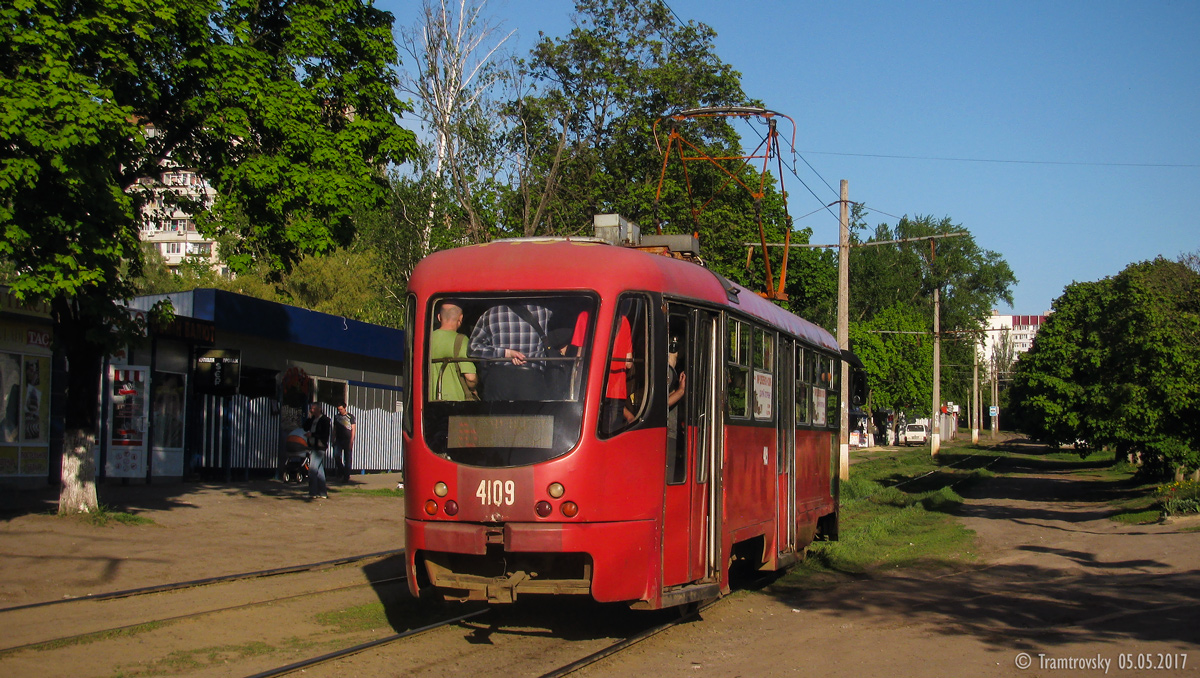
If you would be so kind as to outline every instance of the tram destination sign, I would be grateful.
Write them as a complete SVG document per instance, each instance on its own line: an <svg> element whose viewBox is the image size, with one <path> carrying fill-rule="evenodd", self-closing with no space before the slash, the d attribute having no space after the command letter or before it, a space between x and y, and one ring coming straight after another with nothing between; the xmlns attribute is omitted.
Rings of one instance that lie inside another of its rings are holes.
<svg viewBox="0 0 1200 678"><path fill-rule="evenodd" d="M198 393L220 396L231 396L237 393L240 379L240 350L228 349L206 349L198 353L194 373L194 387Z"/></svg>

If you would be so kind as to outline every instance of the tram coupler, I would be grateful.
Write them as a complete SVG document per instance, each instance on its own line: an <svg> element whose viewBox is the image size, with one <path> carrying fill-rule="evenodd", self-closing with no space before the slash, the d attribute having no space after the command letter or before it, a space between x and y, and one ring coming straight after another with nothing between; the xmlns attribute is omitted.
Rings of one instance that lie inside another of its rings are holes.
<svg viewBox="0 0 1200 678"><path fill-rule="evenodd" d="M530 578L524 571L518 571L510 574L507 577L495 579L487 585L487 601L490 603L514 603L517 597L516 590L517 586Z"/></svg>

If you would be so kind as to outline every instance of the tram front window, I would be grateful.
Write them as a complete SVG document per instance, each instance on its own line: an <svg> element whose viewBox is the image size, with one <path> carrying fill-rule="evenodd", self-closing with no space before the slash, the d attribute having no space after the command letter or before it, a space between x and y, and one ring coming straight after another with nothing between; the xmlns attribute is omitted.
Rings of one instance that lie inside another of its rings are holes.
<svg viewBox="0 0 1200 678"><path fill-rule="evenodd" d="M426 442L434 452L460 463L484 466L516 466L539 462L565 454L578 442L581 430L582 402L596 306L592 295L567 295L476 296L468 295L434 298L428 313L431 323L427 336L422 420Z"/></svg>

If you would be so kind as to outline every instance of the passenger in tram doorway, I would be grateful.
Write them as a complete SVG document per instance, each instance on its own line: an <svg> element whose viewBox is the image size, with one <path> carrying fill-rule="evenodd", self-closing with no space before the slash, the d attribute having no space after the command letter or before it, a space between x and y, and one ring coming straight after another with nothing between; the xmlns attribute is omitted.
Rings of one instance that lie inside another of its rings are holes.
<svg viewBox="0 0 1200 678"><path fill-rule="evenodd" d="M315 498L328 499L328 494L324 466L324 458L329 445L332 424L330 419L322 410L320 403L315 402L310 404L310 416L304 419L303 428L307 432L310 451L309 474L309 499Z"/></svg>
<svg viewBox="0 0 1200 678"><path fill-rule="evenodd" d="M478 380L475 364L468 360L467 337L457 332L463 321L463 309L454 302L444 301L437 315L439 327L431 333L430 340L431 381L429 389L429 400L463 401L477 399Z"/></svg>
<svg viewBox="0 0 1200 678"><path fill-rule="evenodd" d="M620 317L611 353L611 359L609 363L603 411L605 430L609 432L616 432L635 420L636 415L629 397L629 374L633 364L633 346L631 326L628 317Z"/></svg>
<svg viewBox="0 0 1200 678"><path fill-rule="evenodd" d="M354 415L348 412L347 405L344 401L337 406L337 410L333 420L333 454L337 467L339 475L343 482L349 482L352 471L352 454L356 433L356 419Z"/></svg>
<svg viewBox="0 0 1200 678"><path fill-rule="evenodd" d="M679 337L673 336L669 339L668 360L668 377L667 381L668 389L668 398L667 402L669 410L673 409L682 398L685 393L686 385L686 375L679 364Z"/></svg>

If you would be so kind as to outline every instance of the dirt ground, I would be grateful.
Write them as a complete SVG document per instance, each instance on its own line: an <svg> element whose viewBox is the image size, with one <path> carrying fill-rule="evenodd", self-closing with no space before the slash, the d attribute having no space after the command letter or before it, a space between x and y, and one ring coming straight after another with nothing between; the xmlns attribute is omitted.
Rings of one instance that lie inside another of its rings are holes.
<svg viewBox="0 0 1200 678"><path fill-rule="evenodd" d="M996 477L970 488L958 519L977 533L979 561L972 567L934 575L914 570L875 573L819 590L741 592L706 610L699 620L663 633L582 672L586 676L892 676L898 678L935 675L1002 676L1200 675L1200 534L1195 521L1133 526L1110 521L1108 501L1124 493L1124 486L1031 457L1009 461ZM155 525L94 527L45 513L8 511L0 516L0 607L290 565L403 547L402 504L397 499L344 493L334 484L329 501L306 502L304 489L273 481L100 488L103 504L151 518ZM526 646L523 655L482 654L467 659L462 629L438 640L455 661L447 666L428 661L401 664L386 652L360 655L350 664L308 671L306 675L458 675L502 669L512 675L538 675L554 666ZM146 639L36 657L0 657L0 675L147 675L126 670L132 657L149 651ZM272 626L304 634L314 613L310 605L274 608ZM53 510L53 493L0 493L4 510L21 503ZM236 664L195 670L162 669L171 675L247 675L254 672ZM397 475L354 476L355 488L395 487ZM23 633L9 626L4 647L14 646ZM37 623L65 623L51 607ZM512 642L541 642L546 634L524 633ZM357 571L323 577L353 580ZM371 600L369 588L354 600Z"/></svg>

